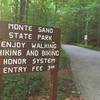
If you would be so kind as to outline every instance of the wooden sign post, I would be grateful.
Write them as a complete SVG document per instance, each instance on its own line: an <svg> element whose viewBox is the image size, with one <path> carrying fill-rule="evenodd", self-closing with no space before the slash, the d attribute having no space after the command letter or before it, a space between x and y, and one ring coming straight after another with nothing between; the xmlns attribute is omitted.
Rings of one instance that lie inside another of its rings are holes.
<svg viewBox="0 0 100 100"><path fill-rule="evenodd" d="M2 100L2 96L3 86L3 76L4 75L0 74L0 100Z"/></svg>
<svg viewBox="0 0 100 100"><path fill-rule="evenodd" d="M51 81L50 86L50 100L57 100L57 80L58 74L58 70L55 70L51 71L50 75L51 73L51 80L50 83Z"/></svg>
<svg viewBox="0 0 100 100"><path fill-rule="evenodd" d="M15 23L5 22L0 22L0 74L4 74L5 75L10 74L25 73L30 72L34 72L51 71L51 100L56 100L57 82L57 75L59 63L60 47L60 30L57 28L42 26L31 25Z"/></svg>

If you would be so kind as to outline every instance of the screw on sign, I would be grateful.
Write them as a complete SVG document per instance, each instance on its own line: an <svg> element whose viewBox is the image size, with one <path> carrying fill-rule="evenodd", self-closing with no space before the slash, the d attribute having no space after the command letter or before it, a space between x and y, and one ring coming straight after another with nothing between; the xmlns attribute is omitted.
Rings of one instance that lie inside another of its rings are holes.
<svg viewBox="0 0 100 100"><path fill-rule="evenodd" d="M27 99L29 100L33 100L34 99L33 96L31 96Z"/></svg>
<svg viewBox="0 0 100 100"><path fill-rule="evenodd" d="M43 97L39 100L49 100L49 98L47 97Z"/></svg>

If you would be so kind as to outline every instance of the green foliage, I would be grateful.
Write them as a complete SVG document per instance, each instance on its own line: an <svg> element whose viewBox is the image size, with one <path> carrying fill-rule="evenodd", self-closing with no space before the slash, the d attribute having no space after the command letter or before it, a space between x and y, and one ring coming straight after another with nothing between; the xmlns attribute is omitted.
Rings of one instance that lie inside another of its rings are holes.
<svg viewBox="0 0 100 100"><path fill-rule="evenodd" d="M88 45L80 44L76 44L76 45L81 47L90 49L98 51L100 51L100 48L98 47L96 47L92 45Z"/></svg>
<svg viewBox="0 0 100 100"><path fill-rule="evenodd" d="M70 66L70 58L68 54L67 55L63 49L61 49L60 60L60 68L63 69L71 67Z"/></svg>
<svg viewBox="0 0 100 100"><path fill-rule="evenodd" d="M83 38L85 34L92 34L90 35L96 34L96 45L98 46L100 45L100 41L99 36L100 38L100 32L99 27L100 29L100 22L97 20L100 20L100 11L99 13L100 5L100 0L62 0L13 0L0 0L0 20L14 21L17 22L25 22L30 24L43 25L47 25L51 26L60 27L62 35L61 33L62 42L65 43L81 43L85 40ZM90 41L91 43L91 40Z"/></svg>
<svg viewBox="0 0 100 100"><path fill-rule="evenodd" d="M72 75L69 74L69 75L65 73L63 77L61 77L58 81L58 93L56 94L58 94L57 98L58 96L57 100L63 100L68 97L73 95L74 97L74 95L78 95L78 91L75 85L75 81L74 83ZM72 90L73 91L75 91L75 93L73 94Z"/></svg>
<svg viewBox="0 0 100 100"><path fill-rule="evenodd" d="M63 43L83 43L84 41L83 37L84 37L85 34L92 35L93 38L94 34L95 34L96 41L95 39L96 45L96 46L100 46L100 10L100 0L0 0L0 20L4 21L19 22L28 23L26 24L45 25L59 27L61 28L61 38ZM26 100L24 99L28 96L26 95L32 94L34 95L39 94L42 88L43 83L43 79L41 75L37 75L36 73L36 76L32 75L22 75L24 76L18 75L8 75L8 77L5 77L5 79L4 100L19 100L18 96L19 98L20 96L20 100ZM70 60L68 55L66 56L65 52L62 50L61 49L60 66L61 68L65 68L69 66L70 64ZM60 84L60 88L63 87L62 85L65 79L58 84ZM62 100L64 98L62 97L58 100Z"/></svg>
<svg viewBox="0 0 100 100"><path fill-rule="evenodd" d="M40 73L36 73L34 74L24 74L20 76L21 75L11 75L5 76L4 85L5 86L3 96L3 100L24 100L28 97L27 96L31 95L35 96L36 95L40 95L43 85L45 82L43 79L44 79L42 74Z"/></svg>

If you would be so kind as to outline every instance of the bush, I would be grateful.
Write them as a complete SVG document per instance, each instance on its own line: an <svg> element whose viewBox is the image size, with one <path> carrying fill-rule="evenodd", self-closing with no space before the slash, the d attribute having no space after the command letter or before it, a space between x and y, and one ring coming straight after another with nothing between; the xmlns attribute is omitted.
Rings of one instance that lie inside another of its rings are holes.
<svg viewBox="0 0 100 100"><path fill-rule="evenodd" d="M61 49L60 60L60 68L64 68L62 69L67 68L70 66L70 58L68 54L67 55L63 49Z"/></svg>
<svg viewBox="0 0 100 100"><path fill-rule="evenodd" d="M76 44L76 45L81 47L90 49L98 51L100 51L100 47L92 46L94 45L86 45L80 44Z"/></svg>
<svg viewBox="0 0 100 100"><path fill-rule="evenodd" d="M26 98L30 95L34 95L32 96L36 95L40 95L44 82L43 77L41 73L37 73L33 72L36 74L31 73L31 74L12 75L5 76L4 84L5 88L4 86L3 96L3 100L26 100Z"/></svg>

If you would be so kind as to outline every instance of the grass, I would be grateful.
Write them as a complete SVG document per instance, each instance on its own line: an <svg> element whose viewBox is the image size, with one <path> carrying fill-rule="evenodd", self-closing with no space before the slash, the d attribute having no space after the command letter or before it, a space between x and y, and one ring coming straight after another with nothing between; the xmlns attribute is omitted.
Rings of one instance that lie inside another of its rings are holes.
<svg viewBox="0 0 100 100"><path fill-rule="evenodd" d="M98 47L90 45L78 44L76 44L76 45L81 47L90 49L98 51L100 51L100 47Z"/></svg>
<svg viewBox="0 0 100 100"><path fill-rule="evenodd" d="M70 58L68 54L66 54L66 52L62 49L61 48L60 61L60 69L68 68L70 65Z"/></svg>
<svg viewBox="0 0 100 100"><path fill-rule="evenodd" d="M76 95L77 95L78 91L75 84L73 76L71 71L70 62L70 56L67 54L66 53L63 49L61 49L60 60L60 66L58 78L58 89L57 93L58 91L57 96L57 100L63 100L68 97L72 95ZM73 94L72 91L77 91Z"/></svg>

